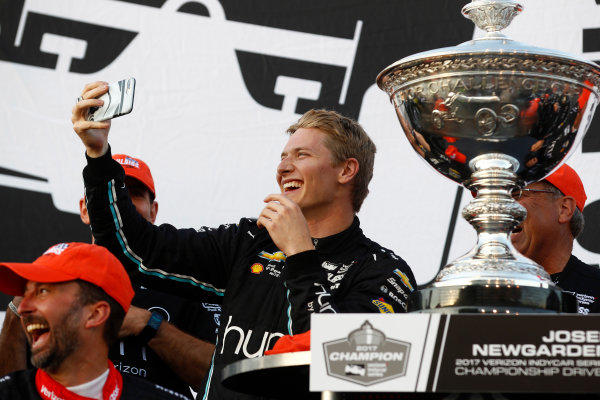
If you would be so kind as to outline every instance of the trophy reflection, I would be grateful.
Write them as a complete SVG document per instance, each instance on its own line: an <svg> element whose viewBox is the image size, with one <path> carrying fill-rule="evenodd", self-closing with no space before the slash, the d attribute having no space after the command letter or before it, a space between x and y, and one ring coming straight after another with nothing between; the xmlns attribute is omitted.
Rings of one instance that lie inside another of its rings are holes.
<svg viewBox="0 0 600 400"><path fill-rule="evenodd" d="M477 196L463 210L462 215L477 231L477 243L471 251L443 268L430 286L413 295L409 300L409 310L422 312L471 313L576 312L576 302L553 284L547 272L539 265L517 252L511 243L510 234L525 218L526 210L511 197L511 192L544 178L561 165L565 158L581 141L589 125L599 99L600 67L594 63L566 53L530 46L512 40L500 33L524 7L512 0L475 0L463 7L463 14L488 33L481 38L453 47L429 51L404 58L383 70L377 78L378 86L389 95L404 133L414 149L435 170L472 191Z"/></svg>

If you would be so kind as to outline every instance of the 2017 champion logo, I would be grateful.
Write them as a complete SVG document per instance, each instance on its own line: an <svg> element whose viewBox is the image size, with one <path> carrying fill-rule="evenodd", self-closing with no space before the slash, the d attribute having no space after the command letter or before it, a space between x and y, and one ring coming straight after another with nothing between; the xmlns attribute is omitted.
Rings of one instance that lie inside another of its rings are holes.
<svg viewBox="0 0 600 400"><path fill-rule="evenodd" d="M369 321L365 321L360 328L354 330L345 338L328 342L323 344L327 371L328 375L365 386L406 375L411 343L390 339L381 331L373 327Z"/></svg>

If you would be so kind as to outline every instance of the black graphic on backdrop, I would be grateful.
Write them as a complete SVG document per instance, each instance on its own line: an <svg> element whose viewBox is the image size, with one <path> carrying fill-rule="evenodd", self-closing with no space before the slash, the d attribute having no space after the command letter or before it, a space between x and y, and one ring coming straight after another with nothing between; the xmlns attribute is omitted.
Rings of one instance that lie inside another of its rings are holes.
<svg viewBox="0 0 600 400"><path fill-rule="evenodd" d="M377 74L384 68L398 59L417 52L453 45L469 40L473 33L473 24L459 13L465 1L416 0L393 2L382 0L359 1L335 0L324 2L320 0L309 0L301 2L282 2L278 0L221 0L227 19L247 23L346 39L353 39L358 20L363 21L354 63L351 67L351 77L344 105L339 102L345 71L342 67L274 57L263 54L252 54L238 51L237 56L245 83L251 95L258 103L267 107L281 109L283 98L274 92L274 85L279 75L321 82L322 88L318 99L299 99L295 113L303 113L309 109L323 107L337 110L357 119L366 90L373 85Z"/></svg>
<svg viewBox="0 0 600 400"><path fill-rule="evenodd" d="M276 81L279 76L291 76L308 80L320 82L322 86L317 100L299 99L295 111L300 114L309 109L322 106L336 104L340 96L342 82L344 78L345 71L343 67L290 59L253 53L237 50L236 53L246 87L256 102L266 107L281 110L283 106L284 96L274 92ZM266 73L255 73L258 71L269 71Z"/></svg>
<svg viewBox="0 0 600 400"><path fill-rule="evenodd" d="M600 242L598 239L600 232L600 200L588 201L588 205L584 208L585 225L585 229L577 239L577 241L582 247L591 252L600 253ZM597 111L594 116L587 134L582 143L582 153L600 152L600 113ZM596 52L600 52L600 28L593 28L589 29L583 29L583 47L582 51L585 53ZM600 6L600 0L596 0L596 4ZM600 64L600 60L594 60L595 62Z"/></svg>
<svg viewBox="0 0 600 400"><path fill-rule="evenodd" d="M91 242L91 230L81 222L79 215L57 210L53 204L50 194L18 189L4 186L0 186L0 209L4 215L4 221L3 228L0 232L0 246L1 261L17 261L29 262L36 258L52 245L61 242L80 241Z"/></svg>
<svg viewBox="0 0 600 400"><path fill-rule="evenodd" d="M91 233L89 228L81 222L79 215L60 211L55 208L50 194L36 192L8 187L0 185L0 207L3 223L0 232L0 261L31 262L52 245L61 242L81 241L90 243ZM9 298L0 293L0 312L5 309ZM25 177L24 174L3 169L2 174L7 175ZM44 178L34 177L36 181L44 181Z"/></svg>
<svg viewBox="0 0 600 400"><path fill-rule="evenodd" d="M584 153L589 152L600 152L600 116L597 112L593 119L588 132L582 143L582 150ZM592 28L590 29L583 29L582 33L583 39L583 47L582 49L583 53L600 52L600 28ZM591 60L593 61L600 64L600 60ZM597 5L600 1L600 0L597 0Z"/></svg>
<svg viewBox="0 0 600 400"><path fill-rule="evenodd" d="M85 55L80 59L72 58L70 64L69 71L76 73L91 73L99 71L109 65L116 59L135 37L137 33L120 29L86 23L30 12L25 17L22 35L19 46L14 46L24 5L24 0L0 0L0 24L2 28L0 34L0 60L53 69L56 68L59 55L41 51L41 45L44 34L51 34L83 40L87 43Z"/></svg>

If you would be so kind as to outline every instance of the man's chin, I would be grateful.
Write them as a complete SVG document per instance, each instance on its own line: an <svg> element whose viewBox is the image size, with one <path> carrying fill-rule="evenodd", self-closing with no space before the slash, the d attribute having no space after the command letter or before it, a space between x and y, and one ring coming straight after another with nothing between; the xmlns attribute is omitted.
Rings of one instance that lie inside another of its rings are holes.
<svg viewBox="0 0 600 400"><path fill-rule="evenodd" d="M297 203L300 201L300 190L294 190L290 191L287 191L283 193L284 196L289 199Z"/></svg>
<svg viewBox="0 0 600 400"><path fill-rule="evenodd" d="M31 355L31 363L34 367L45 370L52 369L53 360L52 354L47 351L41 350L36 352Z"/></svg>

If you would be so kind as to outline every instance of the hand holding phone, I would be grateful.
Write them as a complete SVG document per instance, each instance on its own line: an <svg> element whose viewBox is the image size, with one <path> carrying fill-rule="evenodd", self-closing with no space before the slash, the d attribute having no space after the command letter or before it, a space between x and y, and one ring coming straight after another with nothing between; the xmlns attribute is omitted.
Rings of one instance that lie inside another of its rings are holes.
<svg viewBox="0 0 600 400"><path fill-rule="evenodd" d="M133 108L134 95L135 91L135 78L130 78L109 84L109 91L97 98L103 100L104 104L99 107L91 107L87 115L87 120L92 121L103 121L125 115L131 112Z"/></svg>

